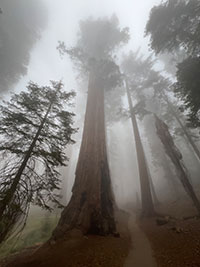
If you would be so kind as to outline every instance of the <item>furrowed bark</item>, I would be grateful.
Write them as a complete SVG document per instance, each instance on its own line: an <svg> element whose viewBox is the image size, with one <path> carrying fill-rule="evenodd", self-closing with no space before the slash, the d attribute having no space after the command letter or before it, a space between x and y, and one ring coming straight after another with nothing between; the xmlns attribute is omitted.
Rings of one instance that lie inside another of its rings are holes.
<svg viewBox="0 0 200 267"><path fill-rule="evenodd" d="M180 126L184 134L187 139L188 142L192 148L195 154L199 161L200 161L200 151L199 149L192 138L185 125L184 125L179 117L176 112L173 105L169 100L167 97L167 96L164 95L164 98L170 108L171 113L175 118Z"/></svg>
<svg viewBox="0 0 200 267"><path fill-rule="evenodd" d="M62 213L58 225L53 233L52 238L57 239L63 236L65 233L74 228L80 229L84 234L95 234L99 235L116 234L116 228L114 218L114 202L111 187L111 183L107 157L105 129L104 112L104 90L102 78L98 76L98 69L94 68L90 73L88 89L88 95L85 118L82 140L76 171L75 182L72 191L72 196L69 203Z"/></svg>
<svg viewBox="0 0 200 267"><path fill-rule="evenodd" d="M182 161L182 156L180 152L174 143L173 139L170 133L169 134L168 126L160 119L155 115L155 123L157 131L157 133L165 149L166 153L173 163L176 169L179 178L187 194L188 194L197 210L200 215L200 203L192 186L188 178L186 171L186 169Z"/></svg>

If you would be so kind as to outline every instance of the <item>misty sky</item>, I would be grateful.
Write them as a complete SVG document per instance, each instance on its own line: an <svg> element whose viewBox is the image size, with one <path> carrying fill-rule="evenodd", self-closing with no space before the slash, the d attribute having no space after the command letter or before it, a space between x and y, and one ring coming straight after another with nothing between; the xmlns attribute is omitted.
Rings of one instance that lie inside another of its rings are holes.
<svg viewBox="0 0 200 267"><path fill-rule="evenodd" d="M69 1L63 0L43 0L48 8L49 19L47 29L43 32L41 40L35 45L35 47L32 52L28 75L22 79L15 88L20 90L23 89L28 80L32 80L42 84L47 84L49 80L57 80L62 78L68 88L76 88L75 75L70 59L66 57L62 61L60 58L56 47L58 43L58 40L63 40L66 44L69 47L75 44L79 21L90 16L96 17L105 16L110 16L114 13L118 16L121 27L130 27L131 40L124 50L137 49L140 45L143 53L148 53L148 41L144 37L144 30L146 22L148 18L151 7L161 2L158 0L78 0Z"/></svg>

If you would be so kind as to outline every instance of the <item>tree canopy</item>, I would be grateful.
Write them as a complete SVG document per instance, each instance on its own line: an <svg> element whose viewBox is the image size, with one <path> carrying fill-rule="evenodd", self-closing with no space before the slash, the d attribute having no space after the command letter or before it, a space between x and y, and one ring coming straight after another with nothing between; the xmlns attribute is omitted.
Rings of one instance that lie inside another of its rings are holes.
<svg viewBox="0 0 200 267"><path fill-rule="evenodd" d="M186 50L188 54L193 55L199 55L200 51L200 2L197 0L167 0L159 5L154 7L151 11L149 20L146 26L146 34L150 36L150 44L152 49L157 53L176 50L177 48Z"/></svg>
<svg viewBox="0 0 200 267"><path fill-rule="evenodd" d="M177 71L176 75L177 81L174 85L175 91L184 103L184 110L187 109L189 117L188 116L190 126L195 127L199 126L199 114L200 106L198 100L200 96L199 83L200 68L199 70L200 54L200 2L197 0L168 0L155 7L151 11L150 17L146 27L146 34L150 36L150 40L151 48L157 53L162 53L166 52L171 53L173 57L178 54L183 61L177 61Z"/></svg>
<svg viewBox="0 0 200 267"><path fill-rule="evenodd" d="M96 20L92 18L80 22L80 31L79 38L77 43L77 47L78 47L90 58L94 58L98 60L107 59L113 55L115 51L119 46L128 42L129 38L128 28L126 27L120 30L118 18L114 14L110 19L106 18L100 18Z"/></svg>
<svg viewBox="0 0 200 267"><path fill-rule="evenodd" d="M119 69L115 62L115 53L116 49L123 45L127 43L129 39L129 29L126 27L122 29L119 26L119 22L116 16L114 15L109 19L106 17L97 19L89 18L85 20L80 22L80 30L78 34L78 39L76 45L68 50L63 42L59 42L58 49L61 55L65 55L63 54L68 53L78 69L84 74L91 70L96 70L96 74L104 80L104 88L109 89L115 87L121 82L121 78L120 74Z"/></svg>
<svg viewBox="0 0 200 267"><path fill-rule="evenodd" d="M188 108L189 112L189 125L193 127L197 127L200 126L200 117L199 119L200 104L199 100L200 94L200 58L198 57L189 57L177 66L177 81L174 85L175 92L177 93L180 98L184 101L185 107L186 108Z"/></svg>

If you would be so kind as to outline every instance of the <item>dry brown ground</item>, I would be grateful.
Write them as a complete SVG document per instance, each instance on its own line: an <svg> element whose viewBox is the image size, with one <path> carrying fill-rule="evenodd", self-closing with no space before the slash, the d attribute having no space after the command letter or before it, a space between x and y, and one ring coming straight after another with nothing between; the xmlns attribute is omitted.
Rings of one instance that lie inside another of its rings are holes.
<svg viewBox="0 0 200 267"><path fill-rule="evenodd" d="M200 220L195 220L195 219L184 221L180 221L177 223L178 227L178 232L172 229L174 226L165 225L161 226L157 226L154 219L150 220L144 220L141 224L142 228L145 232L149 239L152 245L158 265L158 267L186 267L184 266L192 267L196 267L200 266Z"/></svg>
<svg viewBox="0 0 200 267"><path fill-rule="evenodd" d="M7 260L5 264L0 264L1 267L45 267L101 267L123 267L123 266L131 247L127 226L128 217L126 213L119 213L117 217L119 227L120 238L109 236L105 237L97 236L84 236L77 230L72 231L60 241L46 245L37 250L31 249L12 257ZM178 204L162 205L162 211L164 210L165 214L170 213L175 217L176 213L179 218L161 226L157 226L155 218L149 219L145 219L138 221L140 226L150 241L153 249L153 254L155 255L158 267L200 267L200 219L192 219L184 220L179 217L183 216L195 214L195 211L187 200L182 206L183 200L181 199L180 208ZM135 266L142 267L144 266Z"/></svg>
<svg viewBox="0 0 200 267"><path fill-rule="evenodd" d="M97 267L101 266L110 267L110 266L117 267L122 267L124 261L127 256L129 245L126 239L121 238L109 237L90 236L86 238L84 237L74 237L63 242L58 242L53 245L44 247L41 251L36 252L31 256L29 253L28 257L23 255L22 254L15 258L4 266L14 267L31 266L38 267L42 266L55 267L65 267L63 266L72 267Z"/></svg>
<svg viewBox="0 0 200 267"><path fill-rule="evenodd" d="M108 237L98 236L83 236L80 231L74 230L68 233L62 240L55 242L51 242L50 244L46 244L40 248L36 249L29 249L5 260L0 266L3 267L50 267L116 267L122 267L127 256L130 248L130 239L128 235L127 228L127 215L122 214L121 219L120 219L118 214L118 221L120 220L120 227L119 226L120 237L106 236Z"/></svg>
<svg viewBox="0 0 200 267"><path fill-rule="evenodd" d="M140 221L140 225L146 234L150 241L157 261L158 267L200 267L200 219L192 219L184 220L180 217L196 215L196 212L190 201L189 202L186 196L176 202L169 204L162 205L162 211L164 210L165 214L170 214L179 218L180 219L172 220L167 224L160 226L157 225L155 218Z"/></svg>

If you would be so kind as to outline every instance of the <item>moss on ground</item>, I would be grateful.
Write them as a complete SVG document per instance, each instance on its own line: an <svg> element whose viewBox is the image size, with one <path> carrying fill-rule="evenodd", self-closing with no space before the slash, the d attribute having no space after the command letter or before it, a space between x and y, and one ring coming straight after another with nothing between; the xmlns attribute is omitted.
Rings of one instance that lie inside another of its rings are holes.
<svg viewBox="0 0 200 267"><path fill-rule="evenodd" d="M16 237L12 237L10 238L4 243L0 246L0 259L1 259L9 255L20 251L28 247L34 246L40 243L42 243L49 239L53 230L57 224L59 217L59 212L55 212L49 213L51 212L44 211L38 208L33 208L31 211L27 221L27 223L23 231Z"/></svg>

